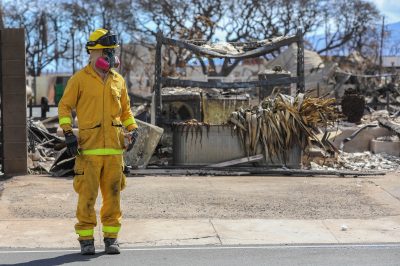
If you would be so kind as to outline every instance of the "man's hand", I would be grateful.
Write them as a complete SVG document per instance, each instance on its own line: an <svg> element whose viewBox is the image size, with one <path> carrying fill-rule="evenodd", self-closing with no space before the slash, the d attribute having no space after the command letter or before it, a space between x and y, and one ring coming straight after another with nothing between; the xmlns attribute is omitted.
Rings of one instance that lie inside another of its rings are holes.
<svg viewBox="0 0 400 266"><path fill-rule="evenodd" d="M129 141L129 143L126 149L128 151L130 151L133 147L137 140L139 136L137 129L134 130L130 132L129 133L128 137Z"/></svg>
<svg viewBox="0 0 400 266"><path fill-rule="evenodd" d="M64 132L66 147L67 145L67 153L72 157L74 157L79 154L78 147L78 142L76 137L71 130L66 132Z"/></svg>

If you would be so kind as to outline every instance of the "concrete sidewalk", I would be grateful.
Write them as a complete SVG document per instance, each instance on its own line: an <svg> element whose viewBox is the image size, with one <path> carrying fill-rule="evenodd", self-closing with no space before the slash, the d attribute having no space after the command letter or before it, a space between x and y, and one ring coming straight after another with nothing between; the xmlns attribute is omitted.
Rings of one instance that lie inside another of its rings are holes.
<svg viewBox="0 0 400 266"><path fill-rule="evenodd" d="M185 245L290 244L386 243L400 242L400 174L392 173L386 176L363 178L287 177L156 177L129 178L127 189L123 192L122 199L124 217L120 234L120 241L123 247ZM74 232L76 200L78 196L72 191L72 178L54 178L47 176L20 176L0 183L0 248L78 248L77 236ZM98 224L95 235L97 246L102 246L101 228ZM95 207L99 210L101 202L100 196Z"/></svg>
<svg viewBox="0 0 400 266"><path fill-rule="evenodd" d="M255 219L226 220L220 219L171 220L163 219L128 219L124 221L120 234L121 247L184 245L205 245L270 244L325 244L358 243L381 243L400 242L400 216L368 220L356 219L301 220L277 220ZM0 230L1 234L0 243L0 248L77 248L78 244L75 233L73 231L74 219L25 219L23 220L0 220ZM102 246L102 239L99 225L95 233L97 246ZM342 230L342 226L346 226L347 230Z"/></svg>

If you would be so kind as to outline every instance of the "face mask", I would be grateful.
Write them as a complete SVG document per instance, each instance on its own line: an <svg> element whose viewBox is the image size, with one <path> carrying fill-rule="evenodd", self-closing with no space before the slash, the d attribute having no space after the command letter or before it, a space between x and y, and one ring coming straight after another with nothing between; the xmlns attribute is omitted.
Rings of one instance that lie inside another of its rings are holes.
<svg viewBox="0 0 400 266"><path fill-rule="evenodd" d="M118 68L120 63L119 58L115 55L115 51L112 49L104 49L104 52L105 56L101 57L99 57L96 61L95 66L100 69L104 71L109 71L111 67Z"/></svg>

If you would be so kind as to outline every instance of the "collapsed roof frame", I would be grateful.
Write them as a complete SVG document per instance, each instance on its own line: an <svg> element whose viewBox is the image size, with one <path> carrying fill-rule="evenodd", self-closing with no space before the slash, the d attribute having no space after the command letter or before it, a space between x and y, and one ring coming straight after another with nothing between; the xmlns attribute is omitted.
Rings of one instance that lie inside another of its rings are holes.
<svg viewBox="0 0 400 266"><path fill-rule="evenodd" d="M162 125L162 96L161 89L164 87L199 87L205 89L217 88L224 89L252 88L276 85L287 85L296 83L298 91L303 92L305 88L304 69L304 46L303 35L299 29L296 35L280 37L273 41L238 42L229 43L235 47L245 47L248 51L241 54L229 54L221 53L199 46L207 43L203 41L180 40L164 37L162 32L158 32L156 38L157 42L156 46L155 67L155 81L154 85L155 99L155 111L156 125ZM242 82L223 82L218 80L200 81L186 80L164 77L162 75L162 58L161 54L162 46L174 46L188 50L199 56L218 58L243 59L254 58L269 54L284 46L287 46L293 43L297 43L297 70L296 77L291 77L277 78L273 80L262 80Z"/></svg>

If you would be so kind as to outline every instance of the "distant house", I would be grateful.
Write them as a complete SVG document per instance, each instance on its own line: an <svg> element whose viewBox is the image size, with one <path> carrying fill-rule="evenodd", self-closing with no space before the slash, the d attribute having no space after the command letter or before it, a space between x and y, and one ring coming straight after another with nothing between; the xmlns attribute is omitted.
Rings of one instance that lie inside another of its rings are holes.
<svg viewBox="0 0 400 266"><path fill-rule="evenodd" d="M382 57L382 65L383 67L388 69L391 68L400 69L400 56L386 56Z"/></svg>
<svg viewBox="0 0 400 266"><path fill-rule="evenodd" d="M36 105L40 104L42 97L47 97L49 105L57 105L63 94L65 88L68 81L72 74L64 73L54 73L50 74L43 74L36 78L36 90L33 89L34 87L34 78L30 76L27 77L27 86L34 90L30 92L33 101L32 104Z"/></svg>

